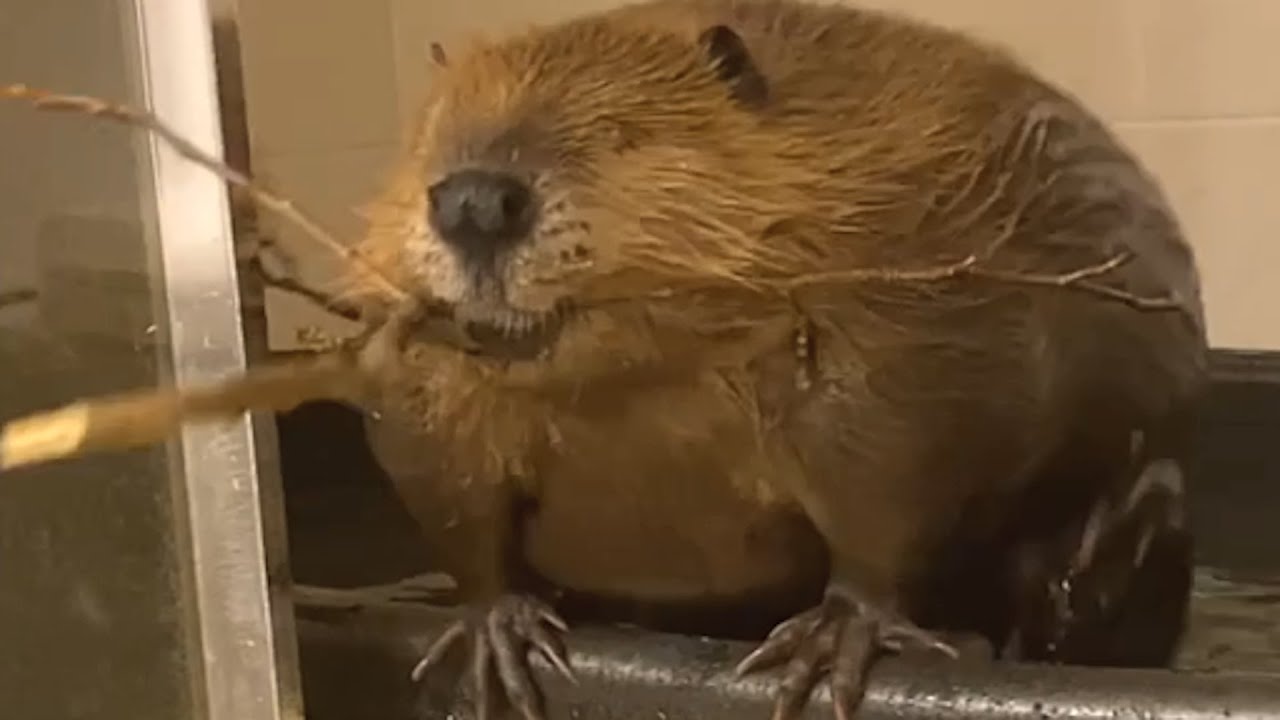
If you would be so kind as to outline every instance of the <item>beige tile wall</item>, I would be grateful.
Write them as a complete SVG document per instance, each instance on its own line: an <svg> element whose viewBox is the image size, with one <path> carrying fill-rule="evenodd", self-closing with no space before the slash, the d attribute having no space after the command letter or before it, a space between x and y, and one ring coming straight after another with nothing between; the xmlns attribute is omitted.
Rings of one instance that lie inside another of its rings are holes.
<svg viewBox="0 0 1280 720"><path fill-rule="evenodd" d="M1162 179L1200 255L1213 344L1224 347L1280 349L1280 198L1275 198L1280 173L1280 3L1276 0L862 0L864 4L899 9L1001 42L1108 118ZM348 210L373 192L421 93L429 42L530 21L544 21L615 4L617 0L275 0L241 3L249 109L257 171L348 236L359 232L359 220ZM301 304L274 299L273 337L284 342L298 321ZM332 267L319 259L308 267L323 278Z"/></svg>

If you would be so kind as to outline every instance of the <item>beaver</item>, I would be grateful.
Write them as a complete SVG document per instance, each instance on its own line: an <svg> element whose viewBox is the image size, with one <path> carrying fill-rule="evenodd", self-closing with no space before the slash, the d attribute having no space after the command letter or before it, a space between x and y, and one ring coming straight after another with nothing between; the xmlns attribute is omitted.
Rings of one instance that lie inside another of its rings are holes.
<svg viewBox="0 0 1280 720"><path fill-rule="evenodd" d="M736 668L741 675L784 664L774 718L796 718L816 683L827 677L838 717L852 716L873 657L909 646L952 652L944 633L978 631L999 646L1025 616L1005 579L1041 560L1035 582L1066 577L1072 558L1123 558L1138 568L1153 537L1175 528L1147 510L1091 517L1097 508L1142 488L1145 469L1162 460L1185 466L1190 422L1205 379L1206 333L1195 258L1157 181L1084 105L1000 49L954 31L882 11L793 0L649 0L442 51L404 158L372 204L347 295L372 317L400 319L373 389L369 442L470 610L429 648L414 675L430 670L458 642L468 643L472 697L482 718L506 701L530 719L542 713L524 652L533 647L566 674L561 619L626 621L659 629L750 637L762 644ZM1114 608L1140 588L1137 573L1122 573ZM409 302L389 296L373 274L407 290ZM1065 661L1107 660L1080 650ZM1184 543L1173 564L1191 562Z"/></svg>

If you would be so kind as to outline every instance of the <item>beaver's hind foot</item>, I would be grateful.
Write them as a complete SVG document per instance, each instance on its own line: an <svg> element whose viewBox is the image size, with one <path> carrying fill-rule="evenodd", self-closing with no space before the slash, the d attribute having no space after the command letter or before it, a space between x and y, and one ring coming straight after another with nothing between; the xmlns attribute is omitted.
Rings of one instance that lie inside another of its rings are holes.
<svg viewBox="0 0 1280 720"><path fill-rule="evenodd" d="M487 606L474 609L464 618L450 625L436 638L413 670L411 676L414 682L419 682L442 660L453 646L462 641L467 643L470 660L464 685L472 701L476 720L488 720L495 716L495 704L504 699L526 720L543 720L542 699L530 668L528 651L535 648L559 672L572 682L574 678L561 636L567 629L566 623L548 606L538 599L524 595L508 595ZM495 674L500 687L494 684Z"/></svg>
<svg viewBox="0 0 1280 720"><path fill-rule="evenodd" d="M822 604L778 625L762 643L737 666L736 673L742 676L787 663L775 700L772 720L799 720L812 691L824 674L829 678L835 715L840 720L851 720L862 699L866 672L879 653L885 650L897 652L909 646L931 649L955 657L956 650L935 636L864 601L859 594L840 587L828 588Z"/></svg>

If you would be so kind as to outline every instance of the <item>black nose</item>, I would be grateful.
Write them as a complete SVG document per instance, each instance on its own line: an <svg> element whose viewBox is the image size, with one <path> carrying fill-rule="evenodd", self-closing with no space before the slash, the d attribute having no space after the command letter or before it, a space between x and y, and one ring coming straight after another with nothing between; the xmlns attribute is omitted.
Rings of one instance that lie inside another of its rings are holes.
<svg viewBox="0 0 1280 720"><path fill-rule="evenodd" d="M451 174L429 188L430 221L442 240L466 253L490 254L501 247L518 241L530 231L533 221L532 192L526 184L512 175L480 170L466 170Z"/></svg>

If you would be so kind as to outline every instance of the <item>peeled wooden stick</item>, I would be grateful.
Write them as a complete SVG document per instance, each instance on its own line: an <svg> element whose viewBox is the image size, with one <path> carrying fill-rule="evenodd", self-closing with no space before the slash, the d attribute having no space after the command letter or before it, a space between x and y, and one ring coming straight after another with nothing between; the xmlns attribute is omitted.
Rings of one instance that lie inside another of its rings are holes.
<svg viewBox="0 0 1280 720"><path fill-rule="evenodd" d="M242 376L201 387L184 390L172 387L145 389L76 402L51 411L40 412L6 423L0 430L0 472L95 452L126 450L160 442L185 423L230 420L248 411L287 411L307 401L320 399L353 400L359 392L362 375L353 356L345 352L335 352L299 360L282 362L251 370Z"/></svg>

